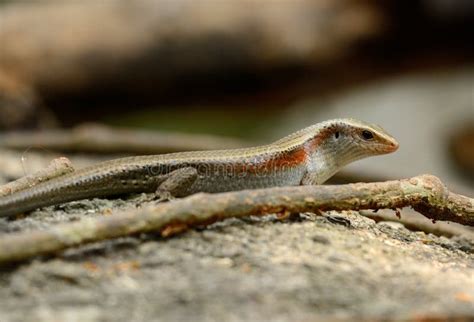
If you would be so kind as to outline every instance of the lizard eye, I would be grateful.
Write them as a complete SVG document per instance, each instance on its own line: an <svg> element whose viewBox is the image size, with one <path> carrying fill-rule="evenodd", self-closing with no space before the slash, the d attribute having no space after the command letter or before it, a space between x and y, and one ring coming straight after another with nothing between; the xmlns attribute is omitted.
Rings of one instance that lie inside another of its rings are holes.
<svg viewBox="0 0 474 322"><path fill-rule="evenodd" d="M373 133L367 130L363 130L361 134L362 138L365 140L370 140L374 138L374 137Z"/></svg>

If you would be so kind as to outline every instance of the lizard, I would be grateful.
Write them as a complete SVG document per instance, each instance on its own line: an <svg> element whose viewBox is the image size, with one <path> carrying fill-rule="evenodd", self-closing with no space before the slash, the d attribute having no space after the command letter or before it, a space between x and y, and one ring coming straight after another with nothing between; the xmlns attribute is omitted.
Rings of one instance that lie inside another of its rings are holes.
<svg viewBox="0 0 474 322"><path fill-rule="evenodd" d="M379 126L354 119L344 118L325 121L312 125L287 136L270 144L255 147L223 150L181 152L166 154L125 157L99 163L53 179L4 197L0 197L0 217L9 216L34 210L41 207L55 205L71 201L97 197L108 197L140 192L155 192L160 200L182 197L199 192L211 193L279 186L312 185L322 184L344 166L359 159L393 152L397 150L399 145L395 139Z"/></svg>

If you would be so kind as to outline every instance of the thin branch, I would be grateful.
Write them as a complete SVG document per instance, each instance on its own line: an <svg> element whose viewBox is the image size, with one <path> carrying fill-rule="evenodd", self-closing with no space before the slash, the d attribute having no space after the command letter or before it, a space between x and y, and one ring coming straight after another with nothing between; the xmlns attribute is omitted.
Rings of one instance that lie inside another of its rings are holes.
<svg viewBox="0 0 474 322"><path fill-rule="evenodd" d="M413 211L405 208L401 213L401 217L397 217L393 211L389 210L383 210L376 212L368 210L363 210L359 212L362 215L378 222L383 221L387 221L396 222L401 224L408 229L414 231L421 231L439 236L453 237L454 236L464 236L474 240L474 232L471 228L452 222L440 221L434 222L425 217L419 215Z"/></svg>
<svg viewBox="0 0 474 322"><path fill-rule="evenodd" d="M166 236L183 231L192 226L203 225L228 218L273 213L305 212L333 210L354 210L388 208L398 208L411 206L433 220L449 220L474 226L474 199L449 192L439 179L428 174L407 179L375 183L362 183L334 186L310 186L284 187L213 194L199 193L183 199L131 211L118 213L112 216L87 219L78 222L61 224L46 230L11 234L0 239L0 263L23 260L36 256L56 253L65 249L83 244L141 233L157 231Z"/></svg>
<svg viewBox="0 0 474 322"><path fill-rule="evenodd" d="M243 141L237 139L208 135L190 134L133 129L115 128L98 124L83 124L71 130L53 130L34 132L13 132L0 135L0 147L16 149L39 148L60 151L88 152L99 153L116 153L153 154L184 151L242 147L246 145Z"/></svg>
<svg viewBox="0 0 474 322"><path fill-rule="evenodd" d="M29 188L42 182L47 181L51 179L75 171L70 160L65 157L60 157L55 159L50 162L49 166L34 173L23 177L17 180L11 182L4 185L0 186L0 197L4 196Z"/></svg>

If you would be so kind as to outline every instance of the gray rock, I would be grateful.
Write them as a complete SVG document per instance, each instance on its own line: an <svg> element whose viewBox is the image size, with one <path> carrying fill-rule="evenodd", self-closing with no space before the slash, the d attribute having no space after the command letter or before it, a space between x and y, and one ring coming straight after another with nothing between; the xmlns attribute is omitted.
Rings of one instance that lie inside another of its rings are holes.
<svg viewBox="0 0 474 322"><path fill-rule="evenodd" d="M166 239L150 234L97 243L68 251L56 258L42 258L0 272L0 321L49 321L53 320L84 321L221 321L268 320L272 321L346 319L412 319L416 317L474 317L474 241L459 236L450 239L407 230L398 224L384 222L379 224L354 212L331 213L323 216L338 216L350 222L350 227L329 221L324 217L305 214L298 220L278 221L275 216L242 220L232 219ZM33 220L38 220L33 228L45 227L70 220L70 216L85 209L97 209L86 216L98 216L107 207L124 207L124 201L106 201L96 199L62 207L58 211L51 208L35 212L33 218L4 222L3 226L13 225L19 229L31 229Z"/></svg>

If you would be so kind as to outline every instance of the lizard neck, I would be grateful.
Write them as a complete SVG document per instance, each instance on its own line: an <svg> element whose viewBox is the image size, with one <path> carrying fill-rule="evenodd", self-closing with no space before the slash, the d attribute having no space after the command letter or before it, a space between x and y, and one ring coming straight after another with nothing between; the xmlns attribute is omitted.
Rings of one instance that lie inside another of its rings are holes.
<svg viewBox="0 0 474 322"><path fill-rule="evenodd" d="M308 173L311 174L311 180L312 184L322 184L340 170L345 165L355 160L355 156L351 150L350 142L334 142L333 137L337 129L333 127L328 127L317 131L313 137L308 139L304 142L303 147L306 153L306 168Z"/></svg>
<svg viewBox="0 0 474 322"><path fill-rule="evenodd" d="M277 150L282 151L286 162L295 167L302 166L306 169L305 172L312 174L312 184L319 184L324 182L333 175L346 163L341 157L347 158L341 154L342 150L336 149L331 139L331 137L335 131L335 127L329 124L320 123L291 134L275 142L274 145L278 147Z"/></svg>
<svg viewBox="0 0 474 322"><path fill-rule="evenodd" d="M311 148L311 143L305 146L307 158L306 159L306 171L311 174L311 178L312 184L321 184L326 181L346 165L360 158L357 154L354 154L350 146L336 147L324 141L316 148Z"/></svg>

